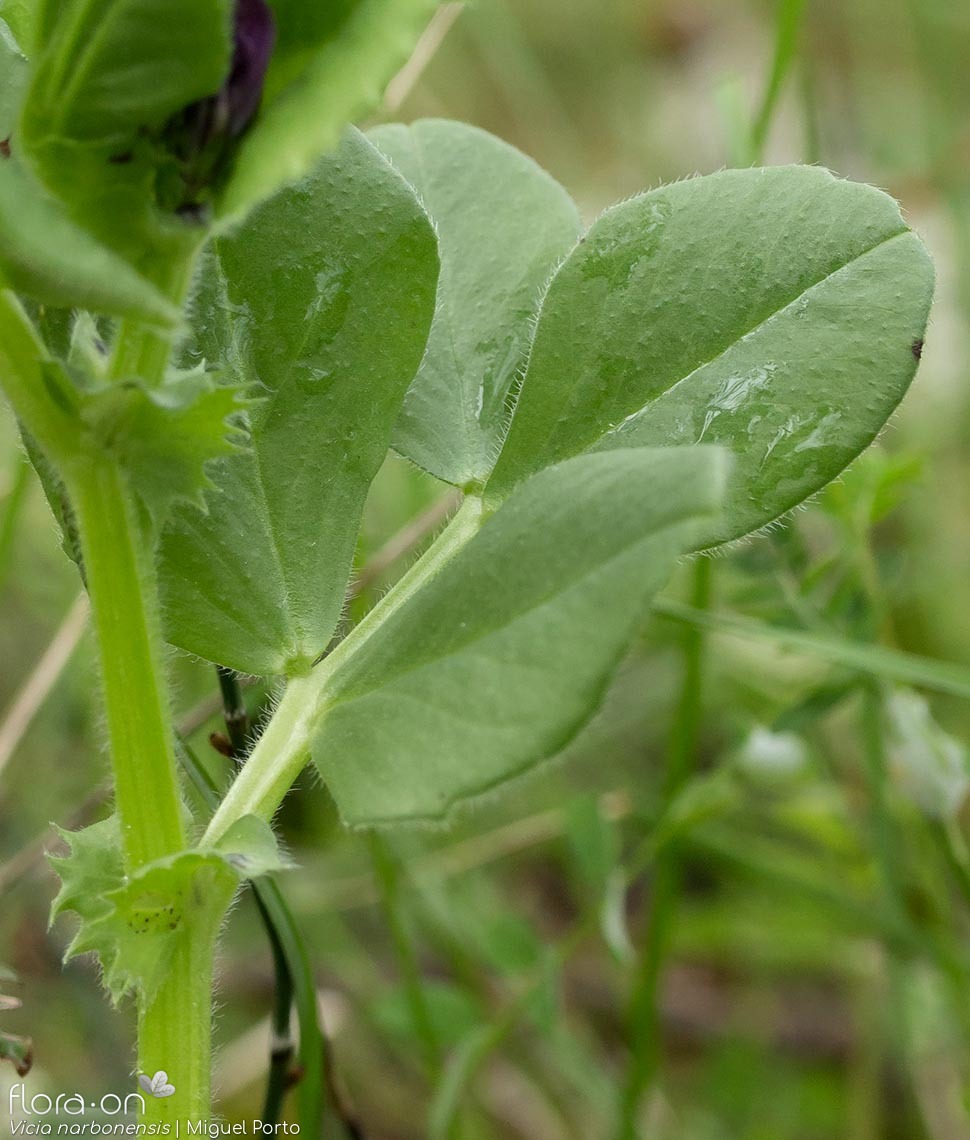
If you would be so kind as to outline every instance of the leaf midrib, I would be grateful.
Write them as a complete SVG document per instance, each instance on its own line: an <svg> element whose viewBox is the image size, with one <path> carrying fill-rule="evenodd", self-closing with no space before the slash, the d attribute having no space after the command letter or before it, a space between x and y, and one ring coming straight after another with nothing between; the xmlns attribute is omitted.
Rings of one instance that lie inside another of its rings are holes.
<svg viewBox="0 0 970 1140"><path fill-rule="evenodd" d="M635 417L669 394L701 370L718 361L739 343L757 333L779 315L796 304L809 293L887 244L900 238L909 236L911 232L900 217L899 229L882 237L874 243L802 288L795 294L763 317L759 318L750 328L735 336L708 359L696 365L687 373L679 377L638 408L633 410L626 418ZM530 450L535 454L543 454L563 421L568 418L565 412L557 418L543 435L541 443L534 444ZM581 446L580 450L591 448L615 429L601 431ZM537 316L537 321L540 326L546 303L555 283L554 277ZM583 382L578 377L571 389L572 395ZM528 370L523 382L523 395L528 385ZM534 354L530 360L530 368L535 358ZM568 258L563 267L568 264Z"/></svg>
<svg viewBox="0 0 970 1140"><path fill-rule="evenodd" d="M472 632L466 639L455 644L446 652L406 666L386 676L378 683L368 683L365 688L348 691L346 695L339 694L325 701L321 716L340 706L370 695L390 683L394 683L415 672L446 661L482 641L507 629L517 621L550 605L560 596L578 587L590 578L606 571L617 561L627 556L637 546L662 539L664 535L712 513L710 509L698 507L674 521L644 533L586 572L572 577L553 590L545 593L533 604L526 608L517 608L503 621L486 629ZM339 678L339 670L332 679ZM354 660L350 656L347 666Z"/></svg>

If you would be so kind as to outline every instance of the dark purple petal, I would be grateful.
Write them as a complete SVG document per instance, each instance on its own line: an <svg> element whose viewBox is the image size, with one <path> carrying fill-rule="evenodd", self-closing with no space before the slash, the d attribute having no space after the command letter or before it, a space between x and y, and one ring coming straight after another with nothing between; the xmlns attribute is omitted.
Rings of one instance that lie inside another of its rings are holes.
<svg viewBox="0 0 970 1140"><path fill-rule="evenodd" d="M227 130L230 137L238 137L251 122L259 107L265 78L275 43L276 31L273 15L265 0L237 0L234 27L234 53L229 75L222 92L227 102Z"/></svg>
<svg viewBox="0 0 970 1140"><path fill-rule="evenodd" d="M162 132L165 143L180 167L181 191L171 207L186 217L193 217L201 211L200 197L224 177L239 139L246 131L259 109L266 75L276 40L274 15L265 0L236 0L234 11L233 50L229 72L221 88L212 95L192 103L170 119Z"/></svg>

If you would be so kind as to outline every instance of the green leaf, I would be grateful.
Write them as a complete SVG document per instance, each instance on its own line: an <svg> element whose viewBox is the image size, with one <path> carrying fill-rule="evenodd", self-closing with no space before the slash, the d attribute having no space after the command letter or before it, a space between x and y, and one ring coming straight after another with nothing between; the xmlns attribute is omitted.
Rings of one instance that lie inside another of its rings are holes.
<svg viewBox="0 0 970 1140"><path fill-rule="evenodd" d="M370 132L370 138L415 188L437 229L442 266L437 311L424 362L408 393L392 442L396 450L439 478L459 486L484 483L498 455L508 422L510 390L521 372L533 332L535 314L552 273L580 237L581 224L577 209L565 190L531 160L501 140L465 124L428 119L409 126L383 126Z"/></svg>
<svg viewBox="0 0 970 1140"><path fill-rule="evenodd" d="M816 658L859 673L903 684L920 686L970 700L970 668L960 664L935 660L882 646L849 641L845 638L772 625L731 613L714 610L701 610L669 600L658 600L654 607L656 613L673 620L717 633L746 638L769 640L778 648L792 653Z"/></svg>
<svg viewBox="0 0 970 1140"><path fill-rule="evenodd" d="M23 95L29 75L29 65L12 28L6 19L7 12L5 7L0 7L0 140L9 140L13 134Z"/></svg>
<svg viewBox="0 0 970 1140"><path fill-rule="evenodd" d="M76 307L118 316L128 316L163 325L174 325L179 319L179 310L153 285L115 253L71 220L64 207L35 180L14 156L0 161L0 281L26 296L51 306Z"/></svg>
<svg viewBox="0 0 970 1140"><path fill-rule="evenodd" d="M403 396L419 365L433 314L438 266L434 231L409 186L358 132L352 131L310 178L257 208L241 228L218 240L197 305L198 353L210 358L217 352L233 378L250 385L264 399L250 412L251 445L247 452L212 463L206 471L216 490L206 494L208 512L181 508L162 543L160 576L169 640L189 651L244 672L267 674L305 670L327 645L340 613L367 488L383 461ZM235 321L224 318L229 305Z"/></svg>
<svg viewBox="0 0 970 1140"><path fill-rule="evenodd" d="M216 844L215 849L245 879L254 879L290 868L294 865L282 857L276 837L269 824L253 815L246 815L234 823Z"/></svg>
<svg viewBox="0 0 970 1140"><path fill-rule="evenodd" d="M25 125L35 143L48 139L125 144L140 130L157 127L187 105L218 90L229 68L231 0L71 0L60 14L48 44L36 64L29 95Z"/></svg>
<svg viewBox="0 0 970 1140"><path fill-rule="evenodd" d="M185 852L143 868L109 892L105 899L106 909L103 915L82 925L67 951L67 958L90 952L97 954L103 970L103 982L115 1003L126 994L136 992L149 1002L165 977L172 954L189 926L207 919L203 902L212 886L231 887L237 878L234 868L226 861L213 853Z"/></svg>
<svg viewBox="0 0 970 1140"><path fill-rule="evenodd" d="M181 852L144 866L130 876L125 876L117 817L111 818L74 833L59 832L70 848L69 856L49 859L63 884L52 906L51 921L64 911L75 911L81 922L66 952L65 960L89 952L97 955L103 971L103 981L114 1001L133 991L149 1000L163 979L174 951L189 925L210 920L207 894L214 886L223 890L242 880L285 868L269 825L245 816L230 829L216 848Z"/></svg>
<svg viewBox="0 0 970 1140"><path fill-rule="evenodd" d="M452 1048L473 1027L481 1023L482 1013L480 1003L471 992L452 983L432 980L422 980L422 991L436 1039L445 1048ZM401 1048L410 1049L414 1048L414 1030L410 1004L402 986L393 990L380 993L369 1003L371 1015L384 1033L395 1038Z"/></svg>
<svg viewBox="0 0 970 1140"><path fill-rule="evenodd" d="M109 386L86 396L81 417L98 451L113 454L128 473L133 489L157 525L163 522L177 503L186 503L205 510L203 491L208 484L205 467L218 457L238 453L244 434L232 421L242 413L239 388L217 385L212 374L198 369L191 372L174 373L158 388L147 388L134 381Z"/></svg>
<svg viewBox="0 0 970 1140"><path fill-rule="evenodd" d="M15 128L29 69L27 62L6 25L0 20L0 140L6 140L11 153L0 159L0 281L29 297L53 306L75 306L120 316L132 316L152 322L175 324L179 312L154 286L91 235L72 222L64 206L48 193L21 161L19 136Z"/></svg>
<svg viewBox="0 0 970 1140"><path fill-rule="evenodd" d="M49 39L60 13L70 0L0 0L0 18L7 23L21 47L30 59L34 59Z"/></svg>
<svg viewBox="0 0 970 1140"><path fill-rule="evenodd" d="M0 39L7 39L7 32L23 48L27 48L30 42L34 21L33 10L37 5L31 0L0 0L0 21L6 28L0 32Z"/></svg>
<svg viewBox="0 0 970 1140"><path fill-rule="evenodd" d="M221 213L237 216L284 184L303 178L320 154L337 144L344 126L377 105L386 83L406 61L413 46L438 4L438 0L343 0L338 4L322 4L307 0L273 0L272 5L277 16L278 40L267 79L263 112L244 142L222 202Z"/></svg>
<svg viewBox="0 0 970 1140"><path fill-rule="evenodd" d="M872 441L902 397L915 371L933 288L932 265L922 244L906 227L893 200L875 189L835 179L823 169L786 167L760 170L732 170L658 189L608 210L556 275L544 302L527 372L508 438L489 485L489 497L500 500L533 471L589 448L716 443L734 448L737 457L724 513L700 541L704 547L736 538L766 525L826 484Z"/></svg>
<svg viewBox="0 0 970 1140"><path fill-rule="evenodd" d="M700 449L639 449L579 457L543 471L519 489L452 560L339 661L325 686L320 725L310 751L346 822L357 825L442 817L460 800L483 793L559 752L593 713L655 590L662 584L678 554L691 545L699 522L717 510L723 478L724 455L716 450Z"/></svg>
<svg viewBox="0 0 970 1140"><path fill-rule="evenodd" d="M68 0L62 5L48 5L41 37L46 44L37 57L16 139L24 160L64 208L71 222L151 277L165 277L167 264L186 259L201 239L200 228L156 206L169 198L169 182L177 176L174 160L160 141L161 128L175 113L218 90L229 68L231 0Z"/></svg>

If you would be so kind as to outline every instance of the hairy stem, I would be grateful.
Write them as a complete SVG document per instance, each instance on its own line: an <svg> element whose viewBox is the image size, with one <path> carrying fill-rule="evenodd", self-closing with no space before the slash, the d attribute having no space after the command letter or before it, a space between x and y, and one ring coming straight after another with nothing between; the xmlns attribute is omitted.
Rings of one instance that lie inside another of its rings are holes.
<svg viewBox="0 0 970 1140"><path fill-rule="evenodd" d="M93 459L64 472L77 517L97 645L125 864L128 872L186 848L176 767L175 746L164 667L164 655L151 553L134 500L119 469L109 460ZM207 1119L210 1108L212 962L216 937L232 892L197 883L198 897L187 911L169 970L157 994L140 1002L138 1029L138 1070L149 1075L164 1068L177 1092L169 1099L146 1098L145 1122Z"/></svg>
<svg viewBox="0 0 970 1140"><path fill-rule="evenodd" d="M276 954L283 954L287 973L286 987L295 1006L299 1027L299 1076L298 1093L301 1129L311 1136L319 1136L324 1117L324 1090L331 1085L331 1064L321 1020L309 951L293 915L276 881L271 876L252 881L251 887L270 938L276 969L282 965ZM184 742L180 741L178 747L181 763L208 809L214 810L219 802L218 788L198 758ZM355 1127L334 1093L332 1106L349 1135L355 1134ZM276 1000L276 1029L280 1028L282 1000L278 989ZM277 1094L268 1087L264 1110L264 1119L271 1106L269 1098Z"/></svg>
<svg viewBox="0 0 970 1140"><path fill-rule="evenodd" d="M120 471L110 461L94 460L68 473L68 487L76 512L98 651L114 779L116 807L120 822L125 863L128 873L186 847L152 558L134 503ZM138 1028L138 1070L149 1075L164 1068L177 1092L169 1099L146 1098L145 1122L207 1119L210 1109L212 963L217 933L232 894L196 885L198 899L184 916L182 933L159 993L140 1001Z"/></svg>
<svg viewBox="0 0 970 1140"><path fill-rule="evenodd" d="M178 940L165 980L151 1002L141 1004L138 1021L138 1070L150 1076L163 1069L176 1091L170 1098L145 1097L146 1105L141 1119L145 1123L194 1123L209 1119L211 1111L211 1028L214 949L223 915L231 900L232 891L213 887L202 892L196 906L186 915L183 936Z"/></svg>
<svg viewBox="0 0 970 1140"><path fill-rule="evenodd" d="M58 466L74 508L96 640L125 867L129 875L148 864L185 849L186 845L153 555L153 538L121 467L82 436L74 452L61 450L65 435L51 435L45 426L37 440ZM163 1068L177 1091L171 1098L146 1098L145 1121L203 1120L210 1112L212 970L216 938L233 890L197 879L193 887L169 969L157 993L139 999L138 1070L149 1075ZM171 350L172 332L123 320L115 340L110 373L116 379L135 377L151 387L163 381ZM183 301L192 270L192 250L187 247L156 270L161 283L175 302ZM67 438L77 441L76 427Z"/></svg>
<svg viewBox="0 0 970 1140"><path fill-rule="evenodd" d="M68 474L68 487L77 516L86 579L98 649L104 702L115 785L116 808L120 817L126 869L130 873L150 862L185 848L170 709L164 671L164 650L157 613L153 567L132 497L118 468L108 460L92 460Z"/></svg>
<svg viewBox="0 0 970 1140"><path fill-rule="evenodd" d="M110 366L110 374L113 379L120 380L136 378L152 387L161 383L169 363L172 345L172 331L159 326L149 325L135 319L125 318L119 324ZM197 253L201 245L202 234L188 230L173 242L172 256L158 258L142 268L146 277L155 282L164 293L178 303L182 302L188 292Z"/></svg>
<svg viewBox="0 0 970 1140"><path fill-rule="evenodd" d="M325 714L327 684L335 672L373 633L382 623L438 572L473 538L482 524L482 505L480 499L468 498L439 537L426 552L336 648L306 676L291 679L271 720L212 818L203 838L203 844L214 844L241 817L251 814L270 821L293 783L307 762L312 737L320 718Z"/></svg>
<svg viewBox="0 0 970 1140"><path fill-rule="evenodd" d="M253 897L270 944L274 967L274 994L269 1071L261 1119L264 1125L275 1127L280 1119L285 1097L293 1076L292 1064L294 1052L294 1044L291 1028L291 1013L294 995L294 977L282 940L275 923L270 894L265 883L253 885ZM245 763L249 749L250 720L243 697L239 678L235 671L218 665L216 669L223 703L223 715L234 760L239 764ZM213 811L218 804L218 794L213 787L205 800ZM319 1130L319 1119L303 1122L306 1127Z"/></svg>

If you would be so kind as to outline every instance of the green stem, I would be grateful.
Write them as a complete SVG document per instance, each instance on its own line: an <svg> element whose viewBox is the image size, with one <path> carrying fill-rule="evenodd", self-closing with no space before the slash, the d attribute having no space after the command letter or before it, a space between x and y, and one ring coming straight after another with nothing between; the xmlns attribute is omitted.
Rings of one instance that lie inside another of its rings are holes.
<svg viewBox="0 0 970 1140"><path fill-rule="evenodd" d="M97 646L125 868L129 874L186 847L151 536L123 471L111 458L91 448L75 429L52 435L43 422L36 438L58 467L74 509ZM205 1120L210 1112L212 962L218 930L232 895L231 889L196 879L170 965L158 992L139 1001L138 1066L142 1074L164 1069L177 1092L169 1099L146 1098L145 1122ZM123 320L116 337L111 372L117 378L135 376L150 386L162 382L171 352L171 333ZM181 303L192 271L192 253L187 249L156 270L173 299Z"/></svg>
<svg viewBox="0 0 970 1140"><path fill-rule="evenodd" d="M286 960L299 1027L299 1059L301 1075L297 1090L301 1125L306 1135L319 1136L324 1114L324 1090L327 1086L329 1060L326 1041L321 1023L312 966L306 944L279 886L271 878L254 882L253 888L269 930L270 926ZM342 1110L335 1097L333 1111L340 1114Z"/></svg>
<svg viewBox="0 0 970 1140"><path fill-rule="evenodd" d="M164 981L151 1002L141 1004L138 1020L138 1070L151 1076L160 1069L166 1071L176 1093L167 1099L144 1098L146 1102L141 1118L144 1123L187 1123L208 1120L211 1110L211 1033L214 948L222 918L231 900L231 893L209 889L185 917L183 936L179 938Z"/></svg>
<svg viewBox="0 0 970 1140"><path fill-rule="evenodd" d="M863 733L869 797L870 823L874 853L883 888L884 903L892 921L903 928L909 925L902 892L902 878L897 859L899 848L889 804L888 771L883 732L883 700L881 688L877 682L869 681L863 690Z"/></svg>
<svg viewBox="0 0 970 1140"><path fill-rule="evenodd" d="M130 872L185 847L171 716L164 670L163 644L157 613L154 571L135 505L122 473L111 461L93 459L64 473L76 515L97 643L108 734L115 781L116 808L120 817L126 869Z"/></svg>
<svg viewBox="0 0 970 1140"><path fill-rule="evenodd" d="M761 164L768 134L780 94L797 51L799 30L807 0L780 0L776 29L776 35L771 73L763 95L761 104L751 129L749 161L751 165Z"/></svg>
<svg viewBox="0 0 970 1140"><path fill-rule="evenodd" d="M211 820L202 841L203 845L215 844L238 819L251 814L269 822L308 760L313 733L326 710L327 684L339 667L398 609L419 589L432 578L472 539L482 525L483 509L480 499L468 497L442 533L429 549L336 648L307 675L291 679L271 720Z"/></svg>
<svg viewBox="0 0 970 1140"><path fill-rule="evenodd" d="M172 345L172 332L160 326L147 325L134 319L123 319L119 324L109 371L110 377L115 380L138 379L150 386L157 386L163 379L170 360ZM155 282L164 293L178 303L182 303L189 289L197 253L201 245L202 233L196 234L187 231L173 245L172 256L157 258L142 268L146 276Z"/></svg>
<svg viewBox="0 0 970 1140"><path fill-rule="evenodd" d="M681 853L679 844L670 843L657 852L648 912L646 938L638 959L629 1016L630 1058L620 1104L618 1140L634 1140L638 1134L640 1108L657 1072L660 1056L659 991L662 974L670 943L681 883ZM701 715L704 636L700 629L689 628L684 637L684 679L668 755L663 802L670 805L691 777L697 755ZM706 610L710 600L712 560L702 557L695 561L692 604L697 610Z"/></svg>
<svg viewBox="0 0 970 1140"><path fill-rule="evenodd" d="M65 469L66 482L76 514L97 643L118 813L126 868L131 871L186 848L184 832L152 559L136 505L120 470L108 460L90 459L87 465ZM198 886L200 897L187 914L168 972L157 994L139 1003L138 1064L140 1073L168 1072L177 1094L167 1099L146 1098L144 1122L206 1120L210 1109L212 963L217 932L232 895Z"/></svg>
<svg viewBox="0 0 970 1140"><path fill-rule="evenodd" d="M658 600L653 603L653 613L676 622L711 632L726 633L740 638L770 640L778 649L815 658L869 677L902 684L914 685L966 699L970 698L970 669L962 665L929 659L881 645L850 641L845 638L772 625L736 614L720 610L703 611L674 601Z"/></svg>
<svg viewBox="0 0 970 1140"><path fill-rule="evenodd" d="M308 949L286 900L274 879L266 877L254 881L251 885L272 945L274 960L278 970L277 948L284 954L290 988L299 1026L299 1061L302 1072L298 1087L301 1126L306 1135L319 1137L324 1113L324 1089L328 1083L329 1060L324 1033L321 1025L314 977ZM183 741L178 746L182 765L208 808L214 811L219 802L218 788L198 758ZM341 1117L349 1134L353 1131L353 1123L343 1114L342 1107L334 1096L333 1110ZM282 1001L277 990L276 1011L280 1013ZM267 1103L271 1096L267 1089Z"/></svg>
<svg viewBox="0 0 970 1140"><path fill-rule="evenodd" d="M250 719L242 695L242 689L237 675L234 670L221 666L216 666L217 673L223 704L223 715L234 759L241 764L246 760L249 750Z"/></svg>
<svg viewBox="0 0 970 1140"><path fill-rule="evenodd" d="M274 967L274 998L271 1024L272 1034L268 1078L261 1120L264 1125L275 1127L280 1120L285 1096L291 1082L294 1045L291 1029L291 1015L294 993L294 980L288 957L272 913L273 900L268 892L265 900L258 884L254 883L253 897L270 944ZM223 702L223 715L234 760L239 764L245 763L249 749L250 720L236 671L217 665L216 670ZM211 811L218 805L219 797L213 785L206 799ZM308 1129L319 1126L319 1118L312 1122L304 1118L303 1123Z"/></svg>
<svg viewBox="0 0 970 1140"><path fill-rule="evenodd" d="M393 941L415 1034L420 1043L426 1072L433 1081L437 1077L441 1066L441 1047L426 999L420 967L404 914L400 886L401 869L395 854L379 834L372 832L367 836L376 876L380 889L382 907Z"/></svg>
<svg viewBox="0 0 970 1140"><path fill-rule="evenodd" d="M286 955L276 932L273 920L259 893L254 891L253 897L269 940L274 964L274 999L271 1023L272 1031L269 1072L261 1119L264 1125L275 1127L281 1118L284 1099L291 1082L294 1045L291 1029L291 1013L293 998L293 981Z"/></svg>

